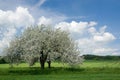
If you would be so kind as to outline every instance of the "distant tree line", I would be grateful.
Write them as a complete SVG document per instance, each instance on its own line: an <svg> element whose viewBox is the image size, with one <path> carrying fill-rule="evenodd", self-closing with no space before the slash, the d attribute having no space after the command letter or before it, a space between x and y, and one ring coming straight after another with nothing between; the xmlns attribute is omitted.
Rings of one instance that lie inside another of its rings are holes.
<svg viewBox="0 0 120 80"><path fill-rule="evenodd" d="M111 56L113 55L109 56L111 55L107 56L103 56L93 55L84 55L84 59L87 60L120 60L120 56Z"/></svg>

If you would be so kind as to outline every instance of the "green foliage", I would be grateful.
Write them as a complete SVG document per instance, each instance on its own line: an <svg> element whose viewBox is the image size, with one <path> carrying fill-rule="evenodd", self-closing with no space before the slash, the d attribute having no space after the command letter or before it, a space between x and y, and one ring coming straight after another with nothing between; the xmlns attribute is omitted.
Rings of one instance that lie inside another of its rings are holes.
<svg viewBox="0 0 120 80"><path fill-rule="evenodd" d="M3 57L0 57L0 64L6 64L7 63Z"/></svg>

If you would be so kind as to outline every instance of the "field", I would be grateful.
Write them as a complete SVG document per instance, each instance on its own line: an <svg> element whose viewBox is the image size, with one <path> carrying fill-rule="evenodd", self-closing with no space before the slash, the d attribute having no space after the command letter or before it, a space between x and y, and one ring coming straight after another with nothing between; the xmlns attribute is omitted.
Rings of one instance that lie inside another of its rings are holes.
<svg viewBox="0 0 120 80"><path fill-rule="evenodd" d="M28 64L23 63L19 65L14 67L15 68L10 68L8 64L0 64L0 80L120 80L120 62L118 61L85 61L80 67L72 68L70 68L70 67L66 65L62 65L61 63L52 63L52 68L50 69L49 70L46 65L46 68L43 70L41 70L39 66L39 63L38 63L34 66L33 67L29 67Z"/></svg>

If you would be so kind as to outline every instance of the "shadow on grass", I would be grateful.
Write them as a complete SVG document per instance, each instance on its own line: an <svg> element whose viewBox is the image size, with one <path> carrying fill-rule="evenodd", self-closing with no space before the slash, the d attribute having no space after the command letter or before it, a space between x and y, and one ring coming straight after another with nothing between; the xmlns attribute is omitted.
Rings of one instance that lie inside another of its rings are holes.
<svg viewBox="0 0 120 80"><path fill-rule="evenodd" d="M106 73L120 73L120 68L72 68L58 67L53 67L49 69L50 68L46 68L42 70L42 69L39 68L41 67L28 67L24 68L18 67L20 68L12 68L1 70L0 71L0 75L45 75L56 74L54 75L59 74L64 74L62 75L67 74L74 74L72 73L77 74L91 74L89 73L93 74Z"/></svg>
<svg viewBox="0 0 120 80"><path fill-rule="evenodd" d="M37 75L41 75L54 74L65 74L67 73L80 72L85 70L81 68L69 68L57 67L53 67L49 69L50 68L46 68L42 70L42 69L39 68L41 67L33 67L29 68L12 68L8 70L8 74L22 75L34 75L32 74Z"/></svg>

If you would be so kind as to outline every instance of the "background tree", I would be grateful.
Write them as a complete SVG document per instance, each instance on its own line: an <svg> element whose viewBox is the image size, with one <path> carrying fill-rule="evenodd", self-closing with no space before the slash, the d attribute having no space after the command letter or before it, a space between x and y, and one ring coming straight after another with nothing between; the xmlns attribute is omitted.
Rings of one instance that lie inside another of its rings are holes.
<svg viewBox="0 0 120 80"><path fill-rule="evenodd" d="M18 38L12 41L11 41L10 45L7 49L7 56L11 59L11 63L16 62L17 62L21 59L18 58L22 58L30 64L28 65L33 65L35 62L39 60L40 64L42 69L44 69L45 62L47 61L49 65L49 69L50 68L51 60L55 60L59 59L61 62L70 64L72 66L81 63L83 59L79 56L80 54L80 53L75 43L70 37L69 33L65 31L63 31L59 29L55 29L51 27L47 27L47 26L42 25L40 26L36 26L27 28ZM18 55L20 56L16 56L16 54ZM9 57L10 56L12 57Z"/></svg>

